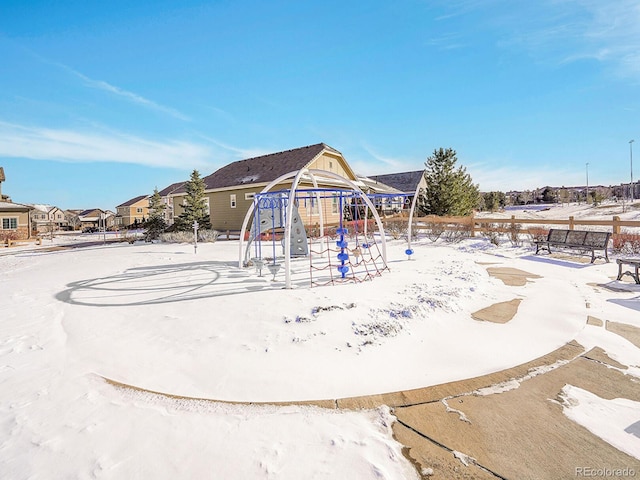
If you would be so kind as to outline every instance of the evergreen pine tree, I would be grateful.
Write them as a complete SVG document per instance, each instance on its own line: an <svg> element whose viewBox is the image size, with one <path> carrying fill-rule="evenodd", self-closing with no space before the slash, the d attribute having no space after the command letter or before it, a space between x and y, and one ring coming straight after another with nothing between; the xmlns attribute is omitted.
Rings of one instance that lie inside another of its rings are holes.
<svg viewBox="0 0 640 480"><path fill-rule="evenodd" d="M162 201L162 199L156 187L149 201L149 217L145 224L146 231L145 232L145 240L150 241L158 239L161 233L163 233L167 226L164 217L164 211L166 206Z"/></svg>
<svg viewBox="0 0 640 480"><path fill-rule="evenodd" d="M207 205L204 193L206 186L204 181L197 170L193 170L189 181L186 182L185 187L187 193L183 207L184 212L180 214L179 221L176 222L178 230L188 231L192 229L194 221L198 221L199 229L211 229L209 214L207 212Z"/></svg>
<svg viewBox="0 0 640 480"><path fill-rule="evenodd" d="M434 151L432 155L426 161L425 179L427 184L425 190L425 208L429 214L441 216L462 216L469 215L478 204L480 195L477 185L473 184L472 179L464 167L454 168L457 161L456 152L450 148L445 149L441 148Z"/></svg>

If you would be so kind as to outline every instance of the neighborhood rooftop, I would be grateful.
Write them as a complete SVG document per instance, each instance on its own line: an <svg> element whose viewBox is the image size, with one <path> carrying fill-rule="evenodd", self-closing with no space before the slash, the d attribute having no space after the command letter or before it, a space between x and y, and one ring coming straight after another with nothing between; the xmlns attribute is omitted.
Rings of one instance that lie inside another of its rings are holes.
<svg viewBox="0 0 640 480"><path fill-rule="evenodd" d="M125 207L130 206L138 202L143 199L148 197L148 195L142 195L135 197L117 206L118 207Z"/></svg>
<svg viewBox="0 0 640 480"><path fill-rule="evenodd" d="M402 192L409 193L413 193L419 183L424 172L424 170L398 173L381 175L369 176L370 179L392 187Z"/></svg>
<svg viewBox="0 0 640 480"><path fill-rule="evenodd" d="M158 192L161 197L164 197L177 192L177 191L187 182L183 181L181 182L177 182L170 185L162 190Z"/></svg>
<svg viewBox="0 0 640 480"><path fill-rule="evenodd" d="M234 162L223 167L203 179L207 189L219 189L229 187L259 183L269 183L284 174L302 169L321 153L325 150L340 155L338 151L323 143L317 144L247 159ZM183 193L184 186L177 191Z"/></svg>

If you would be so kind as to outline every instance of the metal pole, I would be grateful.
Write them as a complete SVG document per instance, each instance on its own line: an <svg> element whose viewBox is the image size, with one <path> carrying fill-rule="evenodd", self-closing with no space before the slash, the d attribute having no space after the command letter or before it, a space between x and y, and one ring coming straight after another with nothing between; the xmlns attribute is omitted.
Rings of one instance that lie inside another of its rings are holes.
<svg viewBox="0 0 640 480"><path fill-rule="evenodd" d="M635 201L634 200L633 176L633 166L632 145L634 141L633 139L629 141L630 149L630 173L631 171L630 180L630 192L631 202Z"/></svg>
<svg viewBox="0 0 640 480"><path fill-rule="evenodd" d="M199 225L197 221L194 221L192 226L194 230L194 254L197 254L197 241L198 239L197 234Z"/></svg>
<svg viewBox="0 0 640 480"><path fill-rule="evenodd" d="M586 197L585 199L587 206L589 202L588 196L589 198L589 185L588 168L589 164L587 161L586 166Z"/></svg>

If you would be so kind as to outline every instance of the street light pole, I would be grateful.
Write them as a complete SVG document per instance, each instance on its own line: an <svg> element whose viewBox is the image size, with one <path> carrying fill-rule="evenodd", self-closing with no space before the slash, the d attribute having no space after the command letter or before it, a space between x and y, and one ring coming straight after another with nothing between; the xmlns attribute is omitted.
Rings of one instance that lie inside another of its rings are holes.
<svg viewBox="0 0 640 480"><path fill-rule="evenodd" d="M632 145L634 141L633 139L629 141L630 149L630 173L631 171L630 180L630 192L631 202L633 202L634 198L633 177L633 164Z"/></svg>
<svg viewBox="0 0 640 480"><path fill-rule="evenodd" d="M588 206L589 200L588 198L589 194L589 181L588 168L589 164L587 161L586 166L586 196L585 201Z"/></svg>

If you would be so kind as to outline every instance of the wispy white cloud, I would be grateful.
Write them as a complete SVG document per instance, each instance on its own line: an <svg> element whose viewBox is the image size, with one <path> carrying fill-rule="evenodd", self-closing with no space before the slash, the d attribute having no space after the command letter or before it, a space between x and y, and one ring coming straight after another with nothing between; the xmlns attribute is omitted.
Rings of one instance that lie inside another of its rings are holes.
<svg viewBox="0 0 640 480"><path fill-rule="evenodd" d="M27 126L0 121L0 157L26 158L40 160L52 160L72 162L112 162L136 164L154 167L164 167L180 169L203 168L212 168L212 151L205 146L190 142L177 140L156 141L111 131L84 131Z"/></svg>
<svg viewBox="0 0 640 480"><path fill-rule="evenodd" d="M172 108L161 105L151 100L145 98L137 94L112 85L104 81L98 80L94 80L68 67L66 69L82 80L87 86L108 92L124 98L132 102L143 106L147 108L167 114L184 121L190 121L191 119L177 110Z"/></svg>
<svg viewBox="0 0 640 480"><path fill-rule="evenodd" d="M397 158L385 155L380 153L375 149L368 144L363 142L360 146L377 162L375 163L382 164L378 167L388 171L383 173L389 173L397 171L402 171L403 167L412 162L403 159ZM361 172L367 174L374 174L369 172Z"/></svg>
<svg viewBox="0 0 640 480"><path fill-rule="evenodd" d="M102 80L93 79L65 64L47 59L33 52L29 51L30 54L42 62L56 67L63 70L80 79L88 87L104 91L122 98L130 102L161 113L166 114L183 121L191 121L190 117L173 108L162 105L133 92L126 90Z"/></svg>
<svg viewBox="0 0 640 480"><path fill-rule="evenodd" d="M516 40L537 52L557 58L560 63L570 63L586 59L590 59L610 65L618 75L640 79L639 51L640 47L640 4L635 0L618 0L614 2L605 2L598 0L555 0L546 2L546 7L554 13L542 18L542 25L532 24L525 28L526 34Z"/></svg>
<svg viewBox="0 0 640 480"><path fill-rule="evenodd" d="M460 49L469 46L469 42L465 41L463 35L459 33L450 32L439 36L434 36L429 38L425 41L425 45L431 47L441 50L447 51Z"/></svg>
<svg viewBox="0 0 640 480"><path fill-rule="evenodd" d="M636 0L617 0L613 2L598 0L542 0L535 2L522 2L514 6L512 2L505 0L484 1L472 0L459 0L445 4L449 14L442 17L443 21L455 21L459 16L481 14L483 21L476 24L478 29L488 29L500 37L499 46L522 49L540 61L561 65L588 59L607 64L609 71L625 77L640 80L640 3Z"/></svg>

